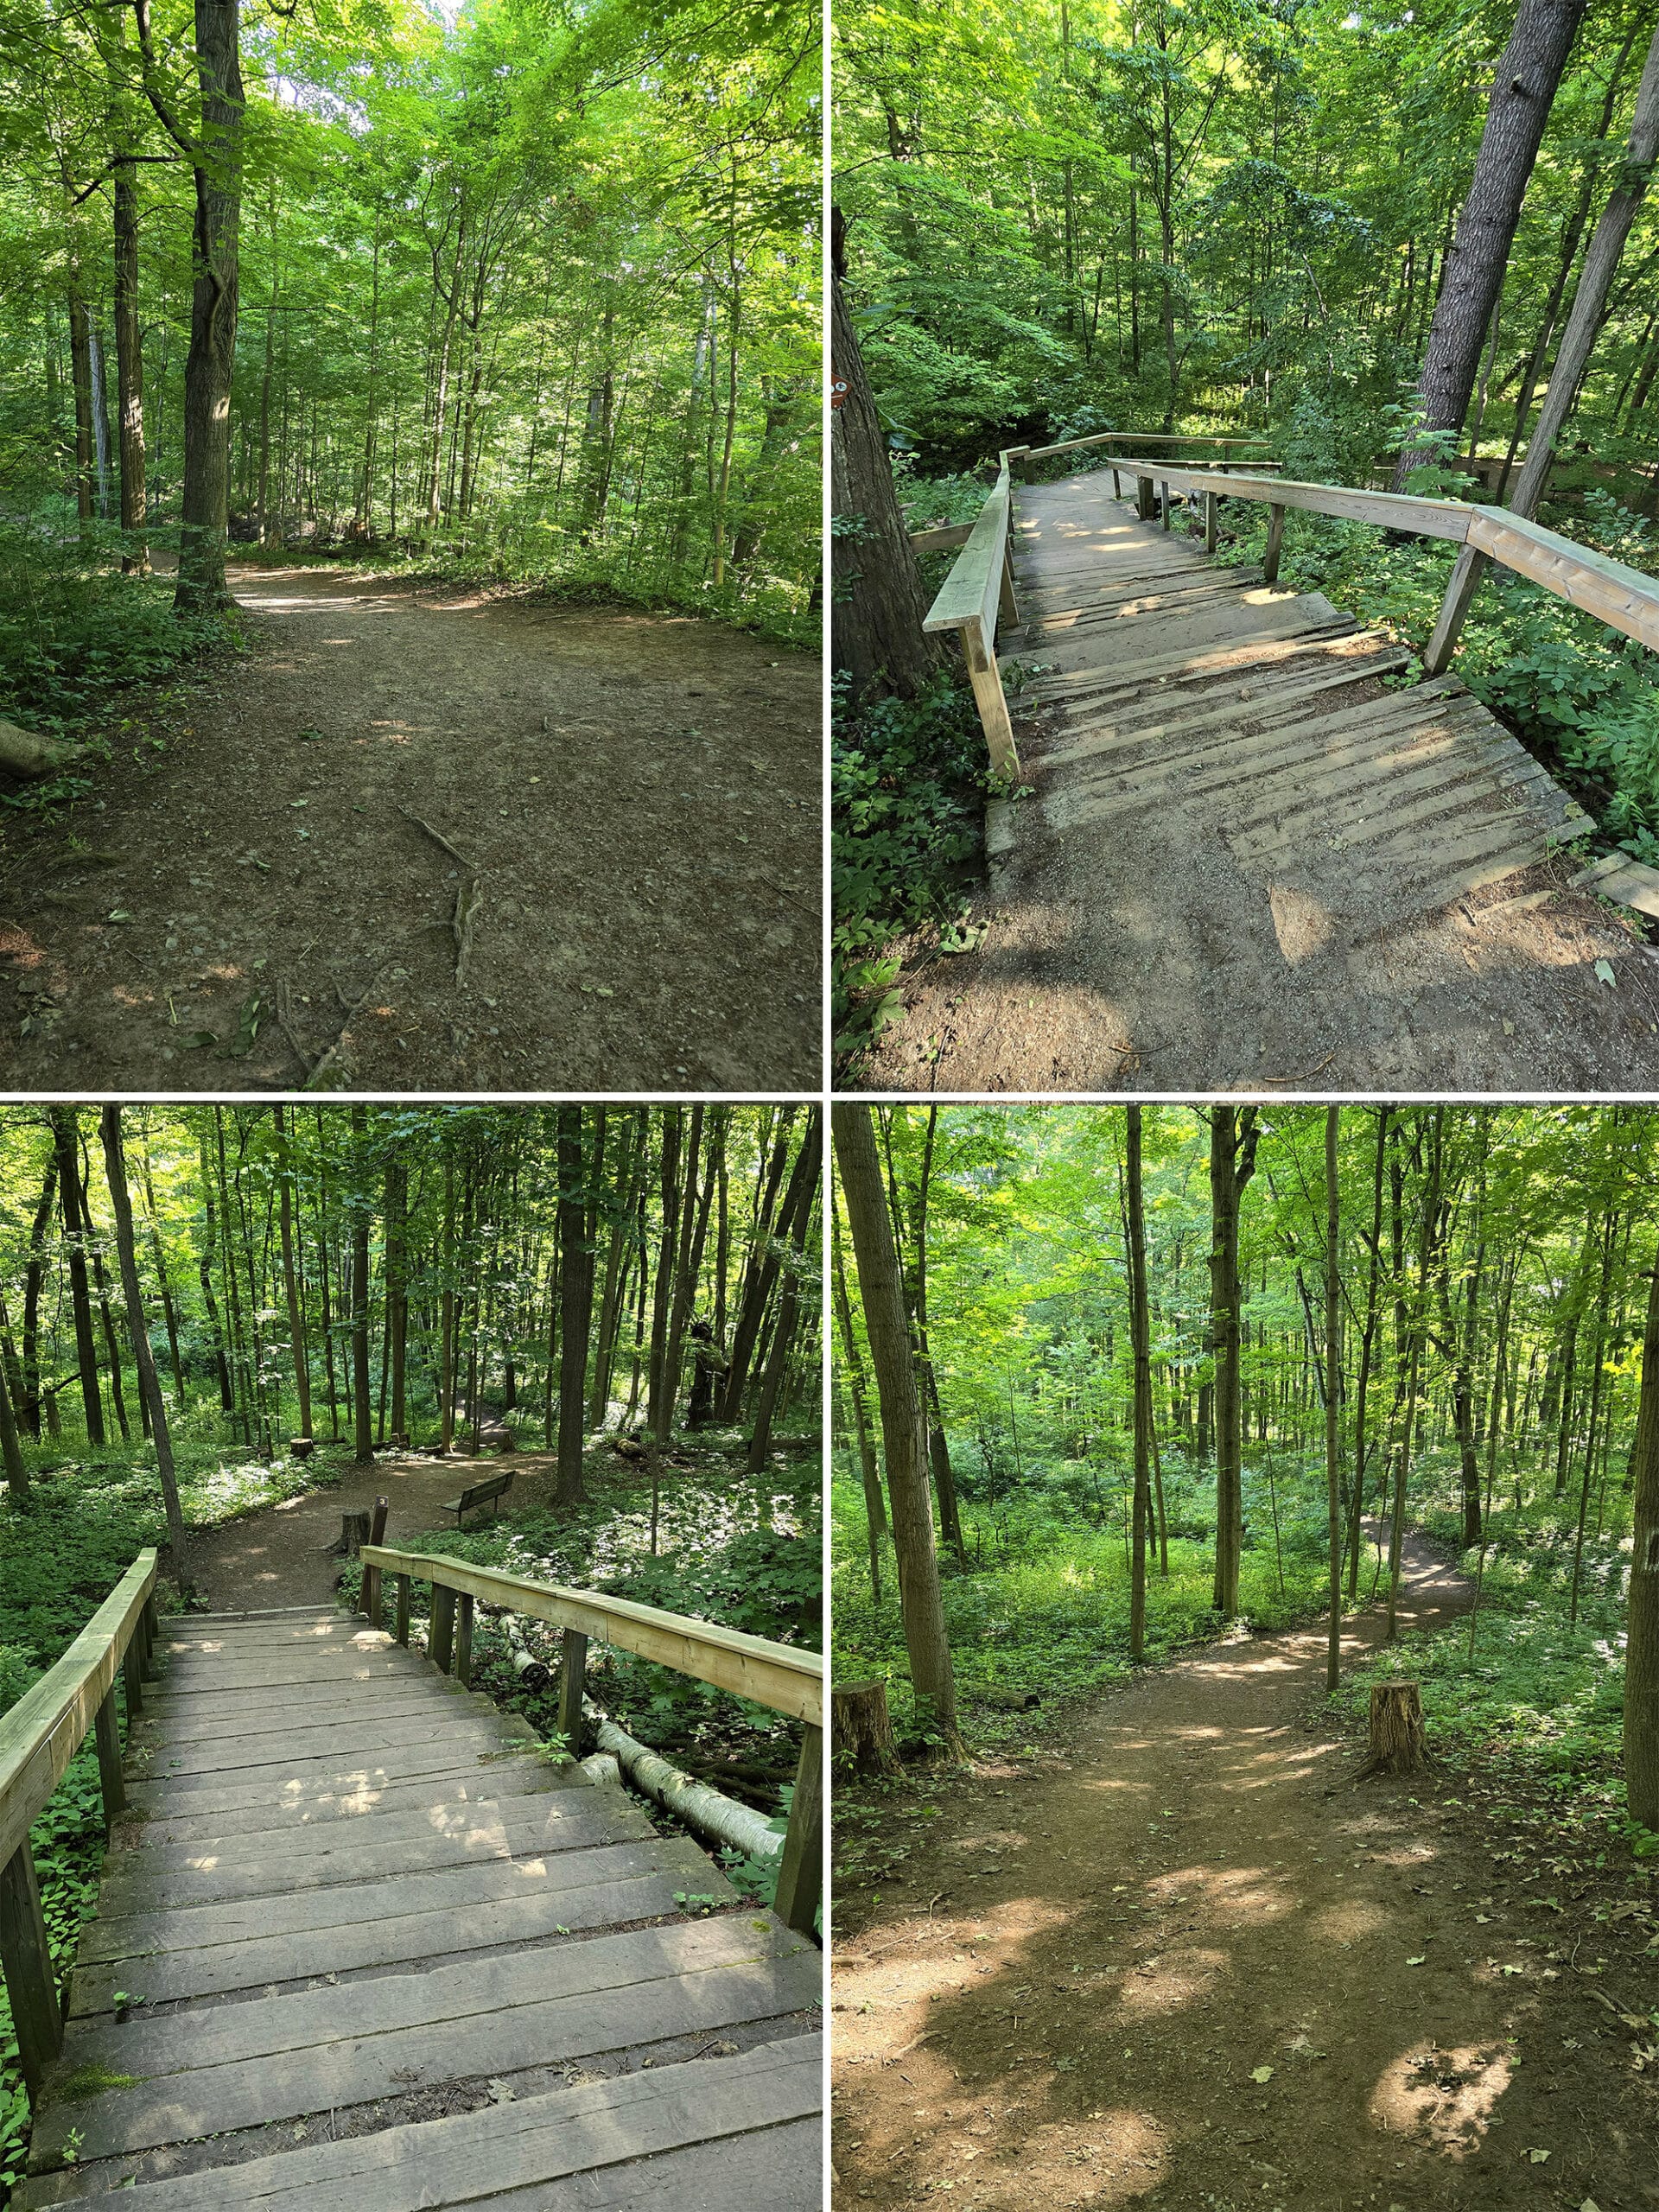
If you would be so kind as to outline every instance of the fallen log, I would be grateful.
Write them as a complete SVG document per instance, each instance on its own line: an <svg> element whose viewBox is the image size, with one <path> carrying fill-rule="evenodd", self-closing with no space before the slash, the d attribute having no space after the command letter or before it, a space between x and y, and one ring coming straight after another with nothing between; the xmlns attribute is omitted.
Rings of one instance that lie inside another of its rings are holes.
<svg viewBox="0 0 1659 2212"><path fill-rule="evenodd" d="M780 1855L785 1840L760 1811L738 1803L706 1783L700 1783L634 1739L588 1700L584 1700L584 1713L592 1724L600 1751L611 1754L632 1786L702 1835L754 1859Z"/></svg>
<svg viewBox="0 0 1659 2212"><path fill-rule="evenodd" d="M54 741L25 730L8 720L0 717L0 771L22 779L40 779L60 772L75 758L74 749Z"/></svg>

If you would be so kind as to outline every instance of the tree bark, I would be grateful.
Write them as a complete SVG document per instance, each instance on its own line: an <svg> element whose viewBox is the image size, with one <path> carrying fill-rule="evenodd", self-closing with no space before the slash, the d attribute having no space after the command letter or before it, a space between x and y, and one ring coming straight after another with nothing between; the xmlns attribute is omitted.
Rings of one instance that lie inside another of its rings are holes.
<svg viewBox="0 0 1659 2212"><path fill-rule="evenodd" d="M1144 1659L1147 1538L1148 1516L1152 1421L1152 1392L1149 1344L1149 1321L1141 1168L1142 1109L1134 1103L1127 1108L1126 1217L1128 1232L1131 1335L1133 1367L1134 1448L1131 1557L1130 1654L1136 1664Z"/></svg>
<svg viewBox="0 0 1659 2212"><path fill-rule="evenodd" d="M582 1109L578 1103L557 1107L556 1132L561 1275L559 1409L556 1503L562 1507L575 1504L583 1497L582 1459L586 1383L594 1268L591 1242L587 1236Z"/></svg>
<svg viewBox="0 0 1659 2212"><path fill-rule="evenodd" d="M957 1726L952 1664L944 1616L926 1459L925 1427L911 1345L908 1319L869 1107L847 1103L831 1109L835 1151L850 1230L880 1406L903 1621L914 1694L924 1725L936 1730L951 1757L965 1756Z"/></svg>
<svg viewBox="0 0 1659 2212"><path fill-rule="evenodd" d="M1522 516L1533 516L1542 497L1553 454L1563 428L1574 406L1629 233L1646 193L1659 145L1659 33L1655 32L1637 95L1630 137L1615 176L1614 187L1592 236L1544 398L1510 507Z"/></svg>
<svg viewBox="0 0 1659 2212"><path fill-rule="evenodd" d="M187 1580L187 1536L176 1479L167 1411L159 1382L140 1293L131 1211L124 1152L120 1105L111 1103L102 1107L100 1122L107 1178L114 1216L117 1246L130 1331L133 1343L142 1398L148 1411L162 1490L175 1577L182 1586Z"/></svg>
<svg viewBox="0 0 1659 2212"><path fill-rule="evenodd" d="M73 1108L59 1104L48 1109L57 1160L60 1207L67 1241L73 1315L79 1377L90 1446L101 1448L106 1440L92 1320L79 1179L79 1135Z"/></svg>
<svg viewBox="0 0 1659 2212"><path fill-rule="evenodd" d="M894 489L888 451L842 284L845 265L843 219L836 210L832 218L832 373L842 391L831 416L832 591L833 665L849 675L850 700L855 704L878 691L913 697L945 664L944 646L921 629L928 601Z"/></svg>
<svg viewBox="0 0 1659 2212"><path fill-rule="evenodd" d="M1242 1453L1239 1382L1238 1219L1240 1198L1253 1173L1258 1137L1256 1108L1217 1103L1211 1110L1210 1160L1211 1221L1210 1332L1214 1349L1214 1408L1217 1516L1213 1601L1224 1619L1236 1615L1243 1537Z"/></svg>
<svg viewBox="0 0 1659 2212"><path fill-rule="evenodd" d="M1628 1809L1631 1817L1650 1831L1659 1832L1659 1262L1656 1259L1650 1281L1643 1352L1642 1382L1632 1465L1634 1484L1631 1568L1627 1612L1627 1645L1623 1733Z"/></svg>
<svg viewBox="0 0 1659 2212"><path fill-rule="evenodd" d="M293 1229L293 1194L294 1177L290 1137L282 1103L273 1106L273 1124L278 1159L281 1251L299 1410L298 1433L309 1438L311 1433L311 1406L308 1357L296 1268Z"/></svg>
<svg viewBox="0 0 1659 2212"><path fill-rule="evenodd" d="M356 1156L353 1166L351 1306L355 1465L369 1465L373 1459L372 1408L370 1372L370 1248L372 1211L367 1190L367 1115L364 1105L352 1108L352 1125Z"/></svg>
<svg viewBox="0 0 1659 2212"><path fill-rule="evenodd" d="M1499 60L1473 178L1446 257L1419 383L1422 431L1461 431L1488 329L1510 258L1522 204L1559 84L1588 0L1521 0L1511 37ZM1424 454L1420 442L1404 446L1395 465L1395 488L1401 491Z"/></svg>
<svg viewBox="0 0 1659 2212"><path fill-rule="evenodd" d="M1329 1560L1329 1613L1326 1675L1326 1694L1333 1695L1338 1685L1340 1660L1343 1544L1340 1516L1340 1320L1338 1138L1340 1108L1333 1104L1326 1109L1325 1139L1326 1215L1325 1252L1325 1414Z"/></svg>

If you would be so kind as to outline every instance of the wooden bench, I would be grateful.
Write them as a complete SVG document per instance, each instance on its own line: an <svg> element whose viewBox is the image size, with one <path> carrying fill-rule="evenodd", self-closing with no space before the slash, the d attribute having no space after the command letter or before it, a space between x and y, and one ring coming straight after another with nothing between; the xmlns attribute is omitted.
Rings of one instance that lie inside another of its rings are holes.
<svg viewBox="0 0 1659 2212"><path fill-rule="evenodd" d="M456 1512L458 1529L463 1524L465 1513L473 1507L499 1499L508 1492L512 1484L514 1470L508 1470L466 1487L458 1500L443 1503L441 1510Z"/></svg>

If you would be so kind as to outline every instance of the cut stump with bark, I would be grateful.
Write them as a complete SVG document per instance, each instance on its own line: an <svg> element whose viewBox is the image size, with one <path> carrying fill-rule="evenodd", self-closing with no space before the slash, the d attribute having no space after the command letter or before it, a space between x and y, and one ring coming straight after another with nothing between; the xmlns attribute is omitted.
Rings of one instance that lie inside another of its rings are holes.
<svg viewBox="0 0 1659 2212"><path fill-rule="evenodd" d="M1428 1757L1419 1682L1407 1680L1374 1685L1370 1693L1369 1755L1360 1771L1360 1779L1382 1771L1405 1776L1421 1770Z"/></svg>
<svg viewBox="0 0 1659 2212"><path fill-rule="evenodd" d="M861 1776L897 1773L900 1769L887 1707L885 1681L874 1679L833 1685L831 1701L831 1744L833 1758Z"/></svg>
<svg viewBox="0 0 1659 2212"><path fill-rule="evenodd" d="M368 1510L342 1512L342 1531L335 1543L324 1548L328 1555L349 1559L358 1556L362 1545L371 1541L371 1516Z"/></svg>

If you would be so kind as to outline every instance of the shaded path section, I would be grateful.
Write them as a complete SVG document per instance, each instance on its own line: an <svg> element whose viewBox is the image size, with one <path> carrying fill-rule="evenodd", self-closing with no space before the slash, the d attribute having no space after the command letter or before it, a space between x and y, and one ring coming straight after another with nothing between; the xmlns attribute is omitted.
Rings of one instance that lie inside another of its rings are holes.
<svg viewBox="0 0 1659 2212"><path fill-rule="evenodd" d="M951 2204L1009 2212L1076 2204L1262 2212L1459 2212L1659 2203L1659 2182L1639 2135L1606 2112L1620 2087L1606 2057L1588 2051L1595 2011L1547 1947L1548 1931L1485 1856L1465 1853L1427 1789L1385 1780L1352 1785L1357 1759L1325 1720L1304 1718L1324 1681L1323 1631L1227 1643L1137 1680L1074 1724L1064 1758L1000 1768L941 1796L946 1815L906 1866L912 1899L834 1943L835 2161L848 2201L890 2205L949 2183ZM1468 1586L1414 1542L1406 1551L1401 1624L1421 1630L1462 1607ZM1576 2029L1587 2047L1578 2082L1561 2080L1562 2037ZM1382 1638L1382 1619L1368 1614L1344 1636L1345 1658ZM1603 2108L1584 2120L1587 2079ZM1567 2021L1546 2032L1543 2007Z"/></svg>
<svg viewBox="0 0 1659 2212"><path fill-rule="evenodd" d="M864 1072L873 1084L948 1090L1204 1089L1298 1079L1317 1088L1627 1089L1659 1077L1659 970L1625 918L1563 885L1575 865L1549 858L1552 844L1590 829L1588 818L1455 677L1390 689L1411 653L1312 593L1266 585L1257 571L1215 566L1187 536L1138 521L1103 470L1019 493L1015 569L1023 626L1001 643L1005 657L1039 669L1018 741L1028 795L989 810L988 932L977 952L931 964L906 986L907 1008Z"/></svg>
<svg viewBox="0 0 1659 2212"><path fill-rule="evenodd" d="M817 660L709 622L387 581L346 570L232 569L254 650L245 662L222 663L152 719L162 753L111 733L118 756L66 818L10 823L0 877L0 1077L19 1090L297 1088L323 1062L322 1083L373 1090L797 1090L817 1085L821 988L821 679ZM480 892L459 981L456 906L471 908L471 870Z"/></svg>

